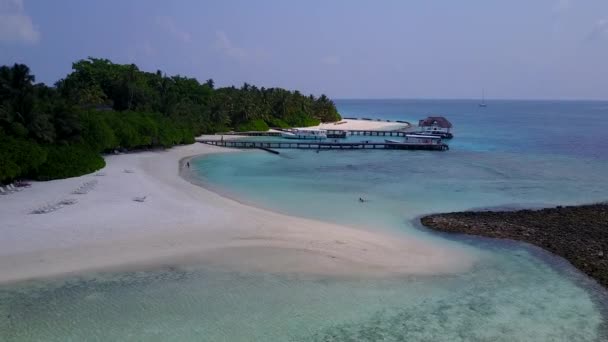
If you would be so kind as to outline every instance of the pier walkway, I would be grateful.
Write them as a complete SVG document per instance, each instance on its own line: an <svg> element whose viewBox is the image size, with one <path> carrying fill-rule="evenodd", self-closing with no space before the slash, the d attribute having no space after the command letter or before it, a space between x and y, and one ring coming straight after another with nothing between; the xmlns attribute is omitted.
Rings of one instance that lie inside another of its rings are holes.
<svg viewBox="0 0 608 342"><path fill-rule="evenodd" d="M439 144L398 143L380 142L340 142L308 141L254 141L232 140L217 140L197 139L198 142L216 146L245 149L304 149L325 150L340 149L338 150L351 149L387 149L410 150L421 150L444 151L449 150L449 146L443 143Z"/></svg>
<svg viewBox="0 0 608 342"><path fill-rule="evenodd" d="M349 135L354 136L356 135L361 136L390 136L405 137L406 134L411 134L414 132L408 131L396 130L390 131L368 130L332 130L328 129L327 132L328 135L332 134L336 134L340 132L345 132Z"/></svg>
<svg viewBox="0 0 608 342"><path fill-rule="evenodd" d="M410 130L410 131L397 130L391 131L365 130L351 130L327 129L327 135L340 135L344 133L351 136L391 136L404 137L408 134L414 134L415 132ZM214 135L228 135L251 136L281 136L282 131L259 131L237 132L233 132L217 133Z"/></svg>
<svg viewBox="0 0 608 342"><path fill-rule="evenodd" d="M280 137L282 133L281 131L248 131L244 132L233 132L215 133L215 135L225 135L232 136L230 135L245 136L273 136Z"/></svg>

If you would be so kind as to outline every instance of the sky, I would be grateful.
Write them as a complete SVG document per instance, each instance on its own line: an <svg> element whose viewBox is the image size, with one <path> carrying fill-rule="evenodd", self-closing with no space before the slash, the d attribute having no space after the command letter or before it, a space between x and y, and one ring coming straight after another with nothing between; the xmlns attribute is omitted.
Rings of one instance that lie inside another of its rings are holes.
<svg viewBox="0 0 608 342"><path fill-rule="evenodd" d="M143 70L195 77L201 81L212 78L217 86L240 85L245 82L260 86L298 89L304 93L325 94L333 98L479 98L484 88L488 98L513 99L608 99L608 0L376 0L314 0L300 1L278 0L215 0L0 0L0 64L26 63L39 81L51 84L69 73L73 62L90 56L109 59L117 63L135 63Z"/></svg>

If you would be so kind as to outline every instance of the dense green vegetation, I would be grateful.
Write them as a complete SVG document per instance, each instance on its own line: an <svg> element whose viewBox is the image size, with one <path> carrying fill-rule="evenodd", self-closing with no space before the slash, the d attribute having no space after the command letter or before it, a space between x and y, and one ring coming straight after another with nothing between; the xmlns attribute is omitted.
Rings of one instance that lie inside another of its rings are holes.
<svg viewBox="0 0 608 342"><path fill-rule="evenodd" d="M74 63L72 72L51 87L36 82L27 65L0 66L0 183L26 176L43 180L76 176L91 172L104 166L104 161L100 154L106 152L156 147L169 147L177 144L192 143L196 135L231 130L265 130L271 127L308 126L341 119L333 103L324 94L317 98L278 88L259 88L245 83L241 88L231 87L215 89L213 79L200 84L196 79L179 76L167 76L158 71L154 73L141 71L134 65L119 65L104 59L91 58Z"/></svg>

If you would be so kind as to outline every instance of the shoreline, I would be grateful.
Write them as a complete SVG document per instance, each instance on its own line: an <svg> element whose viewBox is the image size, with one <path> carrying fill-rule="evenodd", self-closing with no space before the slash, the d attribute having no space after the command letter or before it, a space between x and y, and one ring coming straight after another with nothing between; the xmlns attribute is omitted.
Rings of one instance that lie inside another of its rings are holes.
<svg viewBox="0 0 608 342"><path fill-rule="evenodd" d="M323 123L313 127L321 129L352 130L388 131L405 130L409 130L414 127L411 123L373 119L367 120L360 118L345 118L337 122Z"/></svg>
<svg viewBox="0 0 608 342"><path fill-rule="evenodd" d="M528 209L509 211L470 211L427 215L420 218L420 224L429 229L449 234L463 234L501 240L524 242L553 255L564 259L577 269L595 281L604 289L608 289L608 221L608 204L598 204L571 206L562 206L532 210Z"/></svg>
<svg viewBox="0 0 608 342"><path fill-rule="evenodd" d="M16 194L0 197L0 233L4 237L0 243L0 283L13 283L27 280L72 275L94 271L118 271L160 268L173 263L181 264L196 263L233 270L318 276L355 277L376 277L462 273L472 266L476 258L463 250L419 240L413 237L384 234L303 218L289 216L245 205L193 184L180 176L180 163L199 155L231 151L198 143L174 148L169 150L106 156L108 165L97 173L106 175L97 177L92 174L68 179L33 183L31 188ZM67 197L78 199L77 203L47 214L28 214L37 205ZM99 182L87 195L71 195L70 191L93 178ZM146 195L148 199L144 202L133 201L134 197Z"/></svg>
<svg viewBox="0 0 608 342"><path fill-rule="evenodd" d="M608 317L608 289L595 278L590 276L582 271L569 260L561 256L535 244L522 240L510 238L502 238L490 237L485 235L454 232L434 228L427 226L422 223L422 218L439 215L444 215L439 213L432 214L423 214L411 220L411 224L417 229L435 234L443 238L485 249L495 250L500 249L505 249L511 251L515 251L523 248L537 258L562 275L570 278L573 282L587 291L591 299L596 305L603 317ZM509 206L504 207L491 207L495 211L510 212L520 210L525 210L518 206L517 207ZM605 331L608 335L608 320L600 326L600 331ZM465 212L479 212L487 209L470 209ZM530 210L541 210L548 207L540 208L536 207Z"/></svg>

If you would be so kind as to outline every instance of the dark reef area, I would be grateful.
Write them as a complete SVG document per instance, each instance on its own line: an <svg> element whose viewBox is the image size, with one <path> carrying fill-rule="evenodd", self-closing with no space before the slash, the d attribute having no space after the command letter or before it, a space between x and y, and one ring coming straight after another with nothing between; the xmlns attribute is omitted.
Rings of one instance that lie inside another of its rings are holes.
<svg viewBox="0 0 608 342"><path fill-rule="evenodd" d="M421 223L428 228L444 232L469 234L493 238L518 240L532 244L549 251L566 259L579 269L596 280L604 287L608 289L608 203L574 206L561 206L536 210L498 211L471 211L428 215L421 218Z"/></svg>

